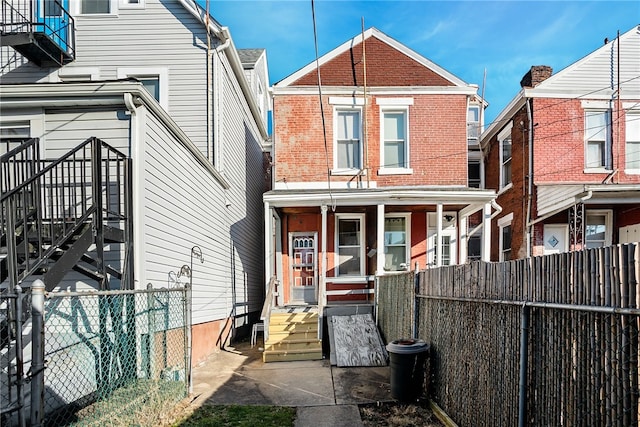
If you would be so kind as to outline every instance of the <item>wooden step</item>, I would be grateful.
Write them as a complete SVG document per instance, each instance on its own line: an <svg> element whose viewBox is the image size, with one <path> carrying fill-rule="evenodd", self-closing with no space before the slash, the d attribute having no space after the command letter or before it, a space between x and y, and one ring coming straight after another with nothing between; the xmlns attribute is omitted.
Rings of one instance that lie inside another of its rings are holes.
<svg viewBox="0 0 640 427"><path fill-rule="evenodd" d="M298 323L282 324L269 324L269 333L273 333L286 332L290 333L305 332L313 332L318 330L318 322L313 322L311 323L306 323L302 324Z"/></svg>
<svg viewBox="0 0 640 427"><path fill-rule="evenodd" d="M270 319L270 324L302 323L309 323L318 321L318 313L282 313L276 312L271 314Z"/></svg>
<svg viewBox="0 0 640 427"><path fill-rule="evenodd" d="M305 341L316 340L318 337L318 331L303 331L291 332L285 331L273 332L270 330L268 337L268 342L275 342L295 340L307 340Z"/></svg>
<svg viewBox="0 0 640 427"><path fill-rule="evenodd" d="M305 350L265 350L263 353L263 362L279 362L290 361L313 360L322 360L322 351L320 350L309 351Z"/></svg>
<svg viewBox="0 0 640 427"><path fill-rule="evenodd" d="M322 340L301 340L295 339L294 340L272 341L268 340L265 344L265 351L276 350L301 350L322 351Z"/></svg>

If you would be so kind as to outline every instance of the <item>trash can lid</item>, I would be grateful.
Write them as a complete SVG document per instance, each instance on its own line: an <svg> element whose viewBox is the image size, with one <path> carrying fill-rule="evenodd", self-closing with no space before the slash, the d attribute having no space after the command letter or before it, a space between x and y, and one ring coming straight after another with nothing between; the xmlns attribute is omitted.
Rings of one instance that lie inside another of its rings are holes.
<svg viewBox="0 0 640 427"><path fill-rule="evenodd" d="M399 339L391 342L385 347L389 352L399 354L411 354L423 352L429 350L429 346L424 340L416 339Z"/></svg>

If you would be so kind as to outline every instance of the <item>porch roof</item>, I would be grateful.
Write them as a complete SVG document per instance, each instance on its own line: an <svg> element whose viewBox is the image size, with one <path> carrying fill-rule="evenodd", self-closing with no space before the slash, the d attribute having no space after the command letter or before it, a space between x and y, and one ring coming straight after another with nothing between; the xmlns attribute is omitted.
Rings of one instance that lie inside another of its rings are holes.
<svg viewBox="0 0 640 427"><path fill-rule="evenodd" d="M336 189L282 190L273 190L263 194L263 201L274 207L309 207L326 205L345 206L402 205L432 205L436 204L481 205L494 201L497 193L493 190L462 187L424 186L413 186L409 187L396 187L345 189Z"/></svg>

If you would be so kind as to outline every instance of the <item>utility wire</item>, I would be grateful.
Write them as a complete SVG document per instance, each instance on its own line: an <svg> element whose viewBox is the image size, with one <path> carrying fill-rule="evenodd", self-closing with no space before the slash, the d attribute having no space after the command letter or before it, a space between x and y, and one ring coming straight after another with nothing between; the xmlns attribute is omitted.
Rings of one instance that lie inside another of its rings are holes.
<svg viewBox="0 0 640 427"><path fill-rule="evenodd" d="M321 114L325 154L327 177L328 190L331 202L332 209L335 213L336 204L331 191L331 175L329 162L327 138L326 125L323 103L322 92L321 76L319 62L319 58L317 34L314 0L311 0L314 39L316 60L316 66L318 82L319 96L320 110Z"/></svg>

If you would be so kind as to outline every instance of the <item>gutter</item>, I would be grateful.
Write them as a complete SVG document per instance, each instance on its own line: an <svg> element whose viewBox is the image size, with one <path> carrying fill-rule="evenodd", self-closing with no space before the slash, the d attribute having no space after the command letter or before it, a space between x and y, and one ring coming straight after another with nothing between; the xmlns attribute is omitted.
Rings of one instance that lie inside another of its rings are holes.
<svg viewBox="0 0 640 427"><path fill-rule="evenodd" d="M230 183L208 160L170 116L150 94L143 88L142 84L129 80L83 83L44 83L9 85L0 85L0 93L2 93L2 109L33 107L39 108L57 106L61 107L80 106L124 106L128 108L134 105L145 105L171 132L179 141L205 168L220 184L225 189L231 189ZM125 100L125 93L130 93L131 99Z"/></svg>
<svg viewBox="0 0 640 427"><path fill-rule="evenodd" d="M266 141L268 137L267 129L259 110L253 92L252 92L244 74L244 70L238 55L230 33L228 27L222 26L213 19L207 17L208 12L206 11L193 0L179 0L182 5L194 16L214 34L223 43L215 49L220 52L231 46L233 49L226 53L234 73L240 85L251 112L262 137Z"/></svg>

